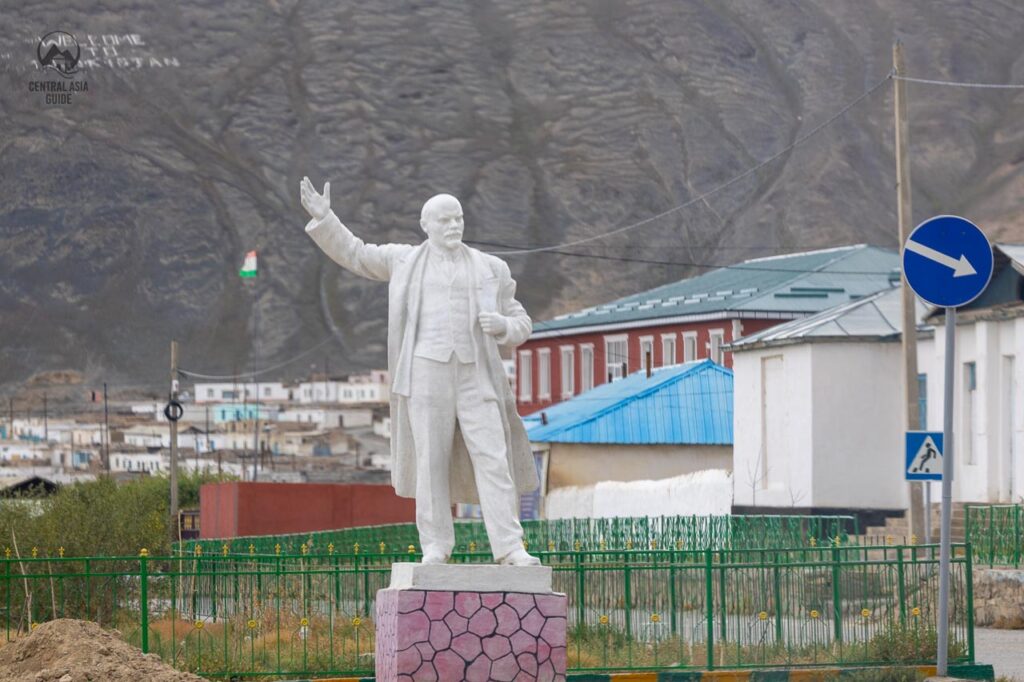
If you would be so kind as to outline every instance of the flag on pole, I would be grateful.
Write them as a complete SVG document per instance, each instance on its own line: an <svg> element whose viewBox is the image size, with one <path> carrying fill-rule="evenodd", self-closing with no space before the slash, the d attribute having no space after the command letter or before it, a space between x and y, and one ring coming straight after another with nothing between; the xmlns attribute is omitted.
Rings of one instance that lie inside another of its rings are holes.
<svg viewBox="0 0 1024 682"><path fill-rule="evenodd" d="M242 267L239 272L240 277L245 278L252 278L257 276L257 252L254 250L247 253Z"/></svg>

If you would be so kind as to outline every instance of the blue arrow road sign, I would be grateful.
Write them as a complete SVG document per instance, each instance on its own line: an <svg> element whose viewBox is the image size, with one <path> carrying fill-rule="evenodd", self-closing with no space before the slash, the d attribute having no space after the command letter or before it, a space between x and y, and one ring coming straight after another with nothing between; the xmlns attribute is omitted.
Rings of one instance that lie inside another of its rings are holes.
<svg viewBox="0 0 1024 682"><path fill-rule="evenodd" d="M931 218L920 224L908 237L903 250L903 270L909 285L920 298L933 305L943 307L959 307L976 299L988 285L993 269L993 257L990 243L982 231L968 220L955 216L944 215Z"/></svg>
<svg viewBox="0 0 1024 682"><path fill-rule="evenodd" d="M907 431L905 439L906 444L905 457L905 478L909 481L941 481L943 465L943 432Z"/></svg>

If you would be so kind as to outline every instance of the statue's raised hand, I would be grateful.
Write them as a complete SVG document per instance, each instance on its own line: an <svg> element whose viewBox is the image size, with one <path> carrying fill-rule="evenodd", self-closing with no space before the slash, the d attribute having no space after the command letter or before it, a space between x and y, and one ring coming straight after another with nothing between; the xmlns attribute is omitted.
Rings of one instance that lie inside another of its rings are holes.
<svg viewBox="0 0 1024 682"><path fill-rule="evenodd" d="M323 194L318 193L311 182L308 177L304 177L300 184L300 196L302 205L313 218L317 220L321 220L331 211L330 202L330 182L325 182Z"/></svg>

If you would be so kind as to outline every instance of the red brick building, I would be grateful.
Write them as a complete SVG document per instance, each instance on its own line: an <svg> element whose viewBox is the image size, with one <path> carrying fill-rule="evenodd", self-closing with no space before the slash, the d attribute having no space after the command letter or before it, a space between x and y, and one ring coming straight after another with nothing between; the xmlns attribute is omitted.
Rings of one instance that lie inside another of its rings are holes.
<svg viewBox="0 0 1024 682"><path fill-rule="evenodd" d="M528 414L644 368L647 356L654 368L708 358L731 368L731 355L723 346L746 335L874 293L898 282L898 254L885 249L859 245L745 261L605 304L595 306L536 324L530 339L516 350L516 396L520 414Z"/></svg>

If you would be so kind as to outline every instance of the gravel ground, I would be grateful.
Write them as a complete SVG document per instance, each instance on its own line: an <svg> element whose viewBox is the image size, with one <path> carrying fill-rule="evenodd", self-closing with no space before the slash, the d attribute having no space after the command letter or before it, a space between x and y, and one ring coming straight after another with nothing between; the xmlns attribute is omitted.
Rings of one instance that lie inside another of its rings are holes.
<svg viewBox="0 0 1024 682"><path fill-rule="evenodd" d="M1004 676L1013 679L1019 682L1024 682L1024 630L1012 630L981 628L975 628L976 661L985 664L993 664L996 677Z"/></svg>

